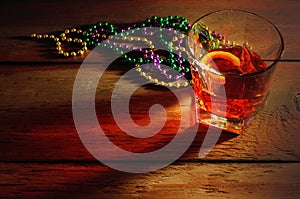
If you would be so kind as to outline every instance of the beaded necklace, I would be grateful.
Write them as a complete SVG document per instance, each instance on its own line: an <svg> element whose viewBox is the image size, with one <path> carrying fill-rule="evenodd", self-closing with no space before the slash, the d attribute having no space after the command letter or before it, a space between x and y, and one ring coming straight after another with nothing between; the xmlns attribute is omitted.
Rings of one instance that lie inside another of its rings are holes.
<svg viewBox="0 0 300 199"><path fill-rule="evenodd" d="M184 17L175 16L161 17L154 16L140 23L136 23L126 28L117 28L107 22L103 22L92 25L84 30L75 28L67 29L58 36L51 34L39 34L33 33L30 37L40 39L52 39L55 43L58 54L63 55L65 57L74 57L84 55L88 50L100 45L104 47L110 48L121 55L124 60L136 66L136 70L139 74L155 84L165 86L185 87L189 85L188 81L181 82L177 82L179 78L184 76L188 79L191 79L190 68L190 63L180 53L186 53L185 47L181 46L182 42L182 38L186 35L191 26ZM134 34L134 31L146 27L155 27L172 29L177 36L173 36L172 41L168 42L160 34L160 41L166 46L169 51L167 56L161 54L150 41L145 38L129 36L129 31ZM205 46L209 50L215 48L229 47L234 45L234 42L227 41L224 36L218 33L210 31L205 25L200 25L197 28L199 32L199 39ZM149 48L145 49L139 48L133 46L131 47L125 44L113 43L106 39L111 37L115 35L114 39L126 41L141 41L148 45ZM166 82L153 77L147 73L153 69L157 70L169 81ZM78 50L74 50L68 51L63 49L63 42L70 43L74 43L82 47ZM124 49L140 52L141 56L137 57L133 57L124 53ZM169 74L167 70L162 68L161 65L166 65L179 72L179 74ZM154 63L154 67L152 68L142 65L148 63ZM177 51L180 50L178 54L173 53L173 50ZM174 80L175 82L170 82L170 80ZM120 37L116 36L118 33Z"/></svg>

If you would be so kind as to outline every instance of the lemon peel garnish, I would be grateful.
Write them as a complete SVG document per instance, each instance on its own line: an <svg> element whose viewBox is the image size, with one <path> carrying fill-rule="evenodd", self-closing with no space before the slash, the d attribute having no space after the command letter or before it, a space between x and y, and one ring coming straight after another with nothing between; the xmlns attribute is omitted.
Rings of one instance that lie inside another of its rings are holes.
<svg viewBox="0 0 300 199"><path fill-rule="evenodd" d="M234 64L236 66L240 66L241 62L240 64L240 59L236 56L228 52L220 51L212 51L214 52L210 52L205 55L201 60L202 63L207 64L214 59L219 58L227 60Z"/></svg>

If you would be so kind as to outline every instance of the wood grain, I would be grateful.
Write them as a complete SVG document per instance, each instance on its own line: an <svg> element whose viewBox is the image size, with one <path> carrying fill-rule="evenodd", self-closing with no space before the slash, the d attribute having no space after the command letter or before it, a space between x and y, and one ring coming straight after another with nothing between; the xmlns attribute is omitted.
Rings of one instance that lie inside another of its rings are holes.
<svg viewBox="0 0 300 199"><path fill-rule="evenodd" d="M0 134L2 152L0 156L1 161L77 161L93 160L80 141L73 122L71 101L73 85L79 65L72 66L56 66L26 67L22 66L14 67L2 67L0 76L1 82L0 89L1 93L0 112L1 121ZM300 139L298 134L300 125L300 114L293 99L300 90L299 84L300 76L299 63L288 63L280 62L276 71L271 93L268 98L267 106L257 115L255 119L242 135L236 137L223 131L218 143L207 157L207 159L219 159L226 160L230 159L259 160L299 160L300 153L299 149ZM129 150L138 150L142 151L153 150L163 146L171 140L178 129L180 110L172 93L160 87L151 86L139 88L132 98L135 107L131 111L132 116L140 125L149 123L148 109L152 104L159 103L164 105L168 113L168 121L160 136L149 139L141 140L139 144L131 145L130 143L137 140L127 136L114 123L110 108L111 93L116 82L121 76L122 70L113 69L108 71L99 84L96 96L97 111L101 125L118 145L122 146ZM184 157L190 159L198 158L198 152L206 133L206 127L200 127L198 134L192 146ZM187 106L186 110L192 113L191 106ZM128 80L126 86L134 84Z"/></svg>
<svg viewBox="0 0 300 199"><path fill-rule="evenodd" d="M157 171L145 174L131 174L114 171L100 164L9 164L0 164L0 197L3 198L98 198L120 198L124 199L139 198L170 198L174 199L185 198L274 198L297 198L299 195L300 181L299 164L221 164L179 163Z"/></svg>
<svg viewBox="0 0 300 199"><path fill-rule="evenodd" d="M131 2L116 0L108 2L91 0L87 1L55 1L51 2L30 0L30 1L5 2L1 4L0 12L5 20L1 20L0 24L1 28L0 37L0 61L5 61L9 62L20 61L32 62L41 61L73 61L82 61L84 57L64 59L57 55L53 42L38 41L30 39L30 35L34 32L41 33L59 33L67 28L92 24L102 21L108 21L114 24L123 24L141 21L154 15L161 16L175 15L184 16L192 23L204 14L221 9L241 9L251 11L266 17L276 25L282 33L285 41L285 52L282 59L293 60L300 60L299 54L300 48L298 44L298 34L300 27L298 20L300 16L299 10L300 6L298 2L293 0L283 1L268 0L263 2L250 0L244 1L235 0L215 1L208 0L194 1L173 1L163 2L156 0L149 1L137 0Z"/></svg>

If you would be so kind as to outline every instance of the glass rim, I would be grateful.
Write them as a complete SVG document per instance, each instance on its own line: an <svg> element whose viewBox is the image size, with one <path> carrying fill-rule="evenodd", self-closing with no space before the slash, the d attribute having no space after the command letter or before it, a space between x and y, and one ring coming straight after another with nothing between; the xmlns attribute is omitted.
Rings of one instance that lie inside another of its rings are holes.
<svg viewBox="0 0 300 199"><path fill-rule="evenodd" d="M214 72L216 75L229 76L235 76L239 77L254 76L267 71L274 67L280 60L283 54L284 50L284 42L283 37L281 33L277 27L268 19L256 13L251 12L246 10L236 9L222 9L214 11L213 11L206 14L197 19L191 26L187 34L189 39L189 37L190 33L194 26L202 19L210 15L223 12L230 12L228 11L234 12L238 12L252 15L260 18L264 20L270 24L272 26L279 36L280 40L280 48L278 52L277 58L274 60L262 60L265 61L271 61L274 63L272 63L267 67L258 71L250 73L242 74L228 74L223 72L219 72L218 70L218 73ZM191 56L195 58L196 60L196 58L193 53L192 54L189 47L187 47L188 51L188 56ZM189 43L189 42L190 41L186 42Z"/></svg>

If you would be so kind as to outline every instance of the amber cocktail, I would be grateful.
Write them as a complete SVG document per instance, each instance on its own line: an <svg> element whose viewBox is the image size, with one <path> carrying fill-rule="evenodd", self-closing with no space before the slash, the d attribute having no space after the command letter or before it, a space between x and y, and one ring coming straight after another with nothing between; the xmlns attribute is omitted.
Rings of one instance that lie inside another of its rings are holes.
<svg viewBox="0 0 300 199"><path fill-rule="evenodd" d="M275 69L275 65L282 53L283 49L283 41L281 35L276 27L266 19L255 14L243 11L233 10L222 10L204 16L194 23L189 33L188 49L191 65L192 77L195 95L196 111L197 122L214 126L231 132L241 134L247 123L253 116L264 104L269 91L272 78Z"/></svg>

